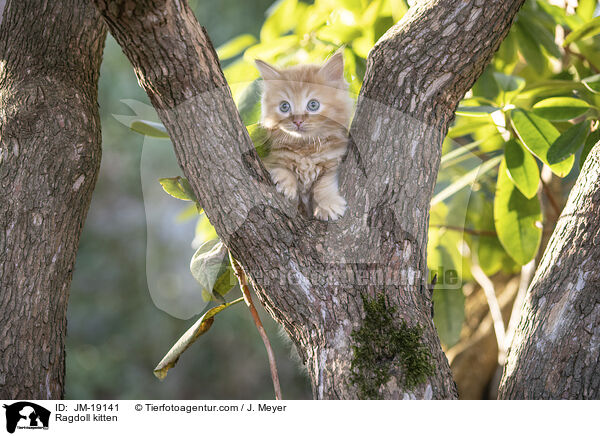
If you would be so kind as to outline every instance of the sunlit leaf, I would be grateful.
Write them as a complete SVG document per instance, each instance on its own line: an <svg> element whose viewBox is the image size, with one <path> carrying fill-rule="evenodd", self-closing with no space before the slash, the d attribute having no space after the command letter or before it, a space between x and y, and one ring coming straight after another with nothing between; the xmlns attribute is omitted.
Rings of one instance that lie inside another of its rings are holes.
<svg viewBox="0 0 600 436"><path fill-rule="evenodd" d="M196 199L192 189L187 179L179 176L171 178L160 178L159 181L162 186L164 191L173 197L181 200L188 201L196 201Z"/></svg>
<svg viewBox="0 0 600 436"><path fill-rule="evenodd" d="M535 158L519 144L517 140L512 139L505 144L505 157L508 174L516 186L524 196L530 199L536 195L540 179L539 169Z"/></svg>
<svg viewBox="0 0 600 436"><path fill-rule="evenodd" d="M574 162L573 156L561 162L551 165L548 160L547 155L550 147L560 135L558 131L551 122L532 113L521 109L514 109L510 113L512 124L514 129L522 143L525 147L542 161L548 165L552 171L560 177L566 176L570 171Z"/></svg>
<svg viewBox="0 0 600 436"><path fill-rule="evenodd" d="M207 241L213 240L218 238L216 231L210 222L205 214L201 214L196 224L195 233L195 237L192 245L197 248Z"/></svg>
<svg viewBox="0 0 600 436"><path fill-rule="evenodd" d="M351 26L340 23L336 23L331 25L321 27L316 33L316 36L320 39L338 45L347 44L352 42L362 34L362 29L357 26Z"/></svg>
<svg viewBox="0 0 600 436"><path fill-rule="evenodd" d="M224 44L217 49L217 53L220 60L225 60L231 58L240 54L244 50L257 42L256 38L250 34L242 34Z"/></svg>
<svg viewBox="0 0 600 436"><path fill-rule="evenodd" d="M252 124L247 127L250 137L254 144L256 150L259 156L263 158L267 155L270 149L270 135L268 130L263 127L259 124Z"/></svg>
<svg viewBox="0 0 600 436"><path fill-rule="evenodd" d="M190 270L194 278L200 285L205 294L215 294L223 296L233 288L237 283L229 262L228 250L220 240L214 239L206 242L200 246L194 254L190 262Z"/></svg>
<svg viewBox="0 0 600 436"><path fill-rule="evenodd" d="M593 15L597 6L597 0L578 0L578 3L576 11L577 15L586 21L587 21L593 18Z"/></svg>
<svg viewBox="0 0 600 436"><path fill-rule="evenodd" d="M548 159L549 163L554 164L562 161L576 152L584 143L590 129L590 122L586 121L574 125L561 134L551 146L548 152Z"/></svg>
<svg viewBox="0 0 600 436"><path fill-rule="evenodd" d="M596 74L598 75L591 76L586 78L582 80L583 85L590 91L596 94L600 94L600 74Z"/></svg>
<svg viewBox="0 0 600 436"><path fill-rule="evenodd" d="M186 331L182 337L178 340L154 369L154 375L161 380L165 378L169 370L175 366L178 361L181 354L187 350L198 338L209 330L213 323L216 315L225 309L242 301L243 297L228 303L217 306L209 310L204 314L200 318L195 324Z"/></svg>
<svg viewBox="0 0 600 436"><path fill-rule="evenodd" d="M243 121L246 126L257 123L260 117L261 107L261 79L256 79L248 85L244 91L241 94L238 100L238 109Z"/></svg>
<svg viewBox="0 0 600 436"><path fill-rule="evenodd" d="M278 0L268 9L268 16L263 25L260 32L260 38L261 42L269 42L274 40L293 28L296 23L295 15L298 2L297 0Z"/></svg>
<svg viewBox="0 0 600 436"><path fill-rule="evenodd" d="M539 101L533 107L533 112L537 115L550 120L559 121L566 121L577 117L587 112L590 106L586 101L579 99L567 97L554 97Z"/></svg>
<svg viewBox="0 0 600 436"><path fill-rule="evenodd" d="M244 59L247 63L254 62L255 59L259 59L267 61L273 61L276 56L283 54L299 46L300 40L297 35L286 35L273 40L271 40L254 45L246 50L244 53ZM254 77L246 78L246 81L256 79L258 74Z"/></svg>
<svg viewBox="0 0 600 436"><path fill-rule="evenodd" d="M497 156L486 161L463 176L444 189L436 195L435 195L431 201L432 206L448 198L467 186L472 184L479 177L497 166L502 158L501 156Z"/></svg>
<svg viewBox="0 0 600 436"><path fill-rule="evenodd" d="M500 271L506 258L506 253L496 236L480 236L477 247L477 253L480 265L482 269L487 276L493 275Z"/></svg>
<svg viewBox="0 0 600 436"><path fill-rule="evenodd" d="M494 221L499 240L510 256L521 265L528 263L536 254L541 241L542 231L542 218L539 198L527 199L515 186L509 177L506 166L506 162L503 158L499 168L494 205Z"/></svg>
<svg viewBox="0 0 600 436"><path fill-rule="evenodd" d="M535 82L529 85L527 85L519 95L519 98L545 97L565 95L572 95L572 92L576 90L580 90L584 88L582 84L568 80L542 80L544 81Z"/></svg>
<svg viewBox="0 0 600 436"><path fill-rule="evenodd" d="M161 123L144 120L134 120L130 125L131 130L146 136L166 139L170 137L169 136L163 124Z"/></svg>
<svg viewBox="0 0 600 436"><path fill-rule="evenodd" d="M566 46L574 42L583 40L589 38L598 34L600 34L600 17L596 17L575 30L568 35L565 39L563 45Z"/></svg>

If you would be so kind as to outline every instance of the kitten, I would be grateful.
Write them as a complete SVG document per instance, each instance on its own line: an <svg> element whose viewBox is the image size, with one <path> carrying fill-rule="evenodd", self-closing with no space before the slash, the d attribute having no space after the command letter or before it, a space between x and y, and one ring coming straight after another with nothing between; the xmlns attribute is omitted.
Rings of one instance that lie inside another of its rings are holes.
<svg viewBox="0 0 600 436"><path fill-rule="evenodd" d="M278 191L293 201L300 199L309 213L322 220L335 220L341 217L346 209L346 200L339 194L337 169L347 149L348 137L347 128L351 117L352 101L347 90L348 86L343 77L343 55L337 52L323 65L300 65L280 70L260 60L255 61L263 80L261 125L268 131L271 142L271 149L264 162Z"/></svg>

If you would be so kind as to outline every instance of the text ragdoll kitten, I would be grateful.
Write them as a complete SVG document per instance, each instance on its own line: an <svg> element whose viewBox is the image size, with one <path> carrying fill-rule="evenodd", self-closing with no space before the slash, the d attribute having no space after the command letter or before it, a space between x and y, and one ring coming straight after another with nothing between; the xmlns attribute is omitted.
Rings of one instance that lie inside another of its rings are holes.
<svg viewBox="0 0 600 436"><path fill-rule="evenodd" d="M338 167L347 150L348 138L347 130L352 110L352 101L347 90L348 86L343 77L343 55L337 52L323 65L300 65L284 69L278 69L260 60L255 61L263 80L261 125L269 132L271 146L270 151L264 162L278 191L293 201L300 199L308 211L318 219L333 220L340 218L346 210L346 201L338 191Z"/></svg>

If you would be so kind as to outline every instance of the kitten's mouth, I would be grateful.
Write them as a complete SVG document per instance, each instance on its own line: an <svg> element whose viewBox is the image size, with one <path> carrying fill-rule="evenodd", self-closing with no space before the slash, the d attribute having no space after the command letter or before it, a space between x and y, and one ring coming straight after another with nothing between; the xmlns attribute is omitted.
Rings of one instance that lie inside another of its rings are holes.
<svg viewBox="0 0 600 436"><path fill-rule="evenodd" d="M306 127L307 126L299 126L293 125L295 126L289 128L285 128L285 131L292 136L297 137L301 137L308 133Z"/></svg>

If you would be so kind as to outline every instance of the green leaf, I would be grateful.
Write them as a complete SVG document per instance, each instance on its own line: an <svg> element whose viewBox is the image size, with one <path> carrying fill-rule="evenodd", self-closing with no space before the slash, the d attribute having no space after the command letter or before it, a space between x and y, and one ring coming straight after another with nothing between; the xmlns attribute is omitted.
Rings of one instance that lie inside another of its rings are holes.
<svg viewBox="0 0 600 436"><path fill-rule="evenodd" d="M515 24L515 30L517 33L517 37L519 44L519 50L528 64L533 68L536 73L542 75L545 71L547 67L547 60L538 43L532 36L522 22L518 21Z"/></svg>
<svg viewBox="0 0 600 436"><path fill-rule="evenodd" d="M497 156L486 161L469 172L435 195L431 201L431 207L455 194L466 186L473 184L478 177L486 173L497 166L501 159L501 156Z"/></svg>
<svg viewBox="0 0 600 436"><path fill-rule="evenodd" d="M229 262L228 250L219 239L214 239L206 242L199 247L192 257L190 264L190 270L194 278L200 285L204 295L218 295L223 296L233 288L238 283Z"/></svg>
<svg viewBox="0 0 600 436"><path fill-rule="evenodd" d="M351 43L362 34L362 29L357 26L351 26L340 23L336 23L331 25L321 27L316 33L317 38L338 45Z"/></svg>
<svg viewBox="0 0 600 436"><path fill-rule="evenodd" d="M440 169L445 168L454 164L462 161L474 155L470 152L480 145L482 141L475 141L468 144L463 145L455 149L444 154L441 159L440 164Z"/></svg>
<svg viewBox="0 0 600 436"><path fill-rule="evenodd" d="M143 135L159 138L170 138L163 124L156 122L149 121L145 120L136 120L131 123L130 128L132 130Z"/></svg>
<svg viewBox="0 0 600 436"><path fill-rule="evenodd" d="M598 75L591 76L586 78L582 80L582 84L590 91L595 94L600 94L600 74L596 74Z"/></svg>
<svg viewBox="0 0 600 436"><path fill-rule="evenodd" d="M577 15L586 21L587 21L593 18L593 15L597 6L597 0L578 0L578 5L576 11Z"/></svg>
<svg viewBox="0 0 600 436"><path fill-rule="evenodd" d="M477 252L481 268L487 276L492 276L502 269L507 254L496 236L480 236L478 241Z"/></svg>
<svg viewBox="0 0 600 436"><path fill-rule="evenodd" d="M256 59L261 59L267 61L273 61L277 56L285 53L295 48L300 44L300 40L298 36L294 34L286 35L275 39L260 43L248 48L245 52L243 58L246 62L244 63L248 64L252 62ZM253 81L258 75L257 71L257 76L249 78ZM226 73L226 77L228 81L230 80ZM245 81L249 80L247 77Z"/></svg>
<svg viewBox="0 0 600 436"><path fill-rule="evenodd" d="M462 261L456 246L461 236L450 233L443 229L430 229L430 237L428 243L427 265L429 269L430 279L437 274L437 283L433 293L434 315L434 324L443 343L450 347L458 342L464 319L464 295L461 288L460 277L457 271L457 265ZM443 204L433 209L435 217L431 216L434 222L438 218L442 220L446 209Z"/></svg>
<svg viewBox="0 0 600 436"><path fill-rule="evenodd" d="M547 29L544 25L540 24L540 18L538 14L527 11L523 11L519 16L519 19L522 24L523 29L527 32L532 39L536 41L552 56L559 59L563 56L555 42L555 35Z"/></svg>
<svg viewBox="0 0 600 436"><path fill-rule="evenodd" d="M213 240L218 238L216 231L205 214L204 213L200 215L197 221L195 231L195 237L193 243L194 246L199 246L207 241Z"/></svg>
<svg viewBox="0 0 600 436"><path fill-rule="evenodd" d="M224 60L229 59L240 54L244 50L257 42L256 38L250 34L243 34L234 38L216 49L218 56L221 61Z"/></svg>
<svg viewBox="0 0 600 436"><path fill-rule="evenodd" d="M209 310L204 314L200 318L194 325L187 330L184 334L172 347L165 356L155 368L153 372L155 376L161 380L165 378L169 370L175 366L181 354L187 350L199 337L207 332L213 324L215 315L229 307L243 301L243 297L226 304L219 305Z"/></svg>
<svg viewBox="0 0 600 436"><path fill-rule="evenodd" d="M187 179L179 176L171 178L160 178L159 181L162 186L164 191L173 197L181 200L188 201L196 201L196 199L192 189Z"/></svg>
<svg viewBox="0 0 600 436"><path fill-rule="evenodd" d="M566 46L574 42L583 40L589 38L598 34L600 34L600 17L596 17L569 34L565 39L562 46Z"/></svg>
<svg viewBox="0 0 600 436"><path fill-rule="evenodd" d="M509 255L520 265L524 265L534 258L540 245L542 233L542 218L539 198L527 199L515 186L509 177L506 166L506 162L503 158L499 170L494 205L494 221L499 240Z"/></svg>
<svg viewBox="0 0 600 436"><path fill-rule="evenodd" d="M522 194L529 199L533 198L536 195L540 179L539 169L535 158L519 144L517 140L512 139L505 144L505 157L508 174L511 179Z"/></svg>
<svg viewBox="0 0 600 436"><path fill-rule="evenodd" d="M500 109L492 106L471 106L459 105L458 109L456 110L456 114L461 116L470 117L486 117L496 111Z"/></svg>
<svg viewBox="0 0 600 436"><path fill-rule="evenodd" d="M561 134L551 146L548 152L548 162L554 164L560 162L572 155L583 145L590 129L590 121L586 121L574 125Z"/></svg>
<svg viewBox="0 0 600 436"><path fill-rule="evenodd" d="M265 21L261 29L260 34L261 42L273 41L294 27L296 23L295 14L298 1L296 0L278 0L269 8L268 12L269 16Z"/></svg>
<svg viewBox="0 0 600 436"><path fill-rule="evenodd" d="M546 80L544 81L535 82L525 87L519 95L519 98L545 97L556 96L563 94L572 95L572 91L584 89L583 84L568 80Z"/></svg>
<svg viewBox="0 0 600 436"><path fill-rule="evenodd" d="M501 90L506 93L517 93L525 87L526 81L522 78L517 76L504 74L499 72L494 72L493 76Z"/></svg>
<svg viewBox="0 0 600 436"><path fill-rule="evenodd" d="M239 97L238 108L243 121L246 126L257 123L260 117L261 107L261 85L262 79L256 79L246 87L246 88Z"/></svg>
<svg viewBox="0 0 600 436"><path fill-rule="evenodd" d="M271 144L269 131L263 127L259 123L258 123L247 126L247 128L250 137L253 142L258 155L262 158L266 157L270 149Z"/></svg>
<svg viewBox="0 0 600 436"><path fill-rule="evenodd" d="M600 140L600 128L590 134L587 139L581 154L580 159L580 170L584 164L587 157L592 149Z"/></svg>
<svg viewBox="0 0 600 436"><path fill-rule="evenodd" d="M557 129L549 121L523 109L515 109L510 112L512 125L523 145L543 162L548 165L552 171L560 177L566 176L570 171L573 165L574 160L573 156L559 163L552 165L548 162L547 155L549 148L560 135Z"/></svg>
<svg viewBox="0 0 600 436"><path fill-rule="evenodd" d="M465 316L464 309L465 298L462 289L435 289L433 293L434 317L434 324L442 342L449 348L456 344L459 340Z"/></svg>
<svg viewBox="0 0 600 436"><path fill-rule="evenodd" d="M566 121L582 115L587 112L590 106L586 101L580 99L568 97L554 97L539 101L533 107L533 112L537 115L550 120L559 121Z"/></svg>

